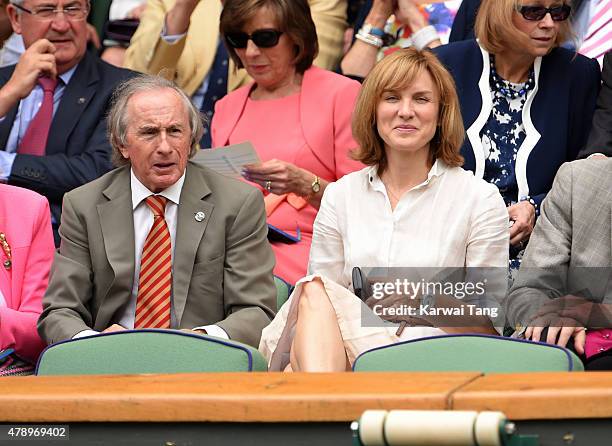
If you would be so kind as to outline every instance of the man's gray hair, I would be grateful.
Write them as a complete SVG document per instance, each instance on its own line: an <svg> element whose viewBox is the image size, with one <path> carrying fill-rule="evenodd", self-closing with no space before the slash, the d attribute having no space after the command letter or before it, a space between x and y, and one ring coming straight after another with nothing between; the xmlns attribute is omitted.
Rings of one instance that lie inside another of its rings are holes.
<svg viewBox="0 0 612 446"><path fill-rule="evenodd" d="M115 167L130 163L121 154L120 148L127 146L127 135L129 123L128 104L131 97L136 94L146 92L154 94L154 90L171 89L178 95L183 103L188 114L191 133L190 143L191 147L189 158L193 157L198 149L198 144L203 133L203 117L199 111L184 92L172 82L160 76L142 74L123 82L116 88L112 96L110 109L107 118L107 134L113 150L112 155L112 160Z"/></svg>

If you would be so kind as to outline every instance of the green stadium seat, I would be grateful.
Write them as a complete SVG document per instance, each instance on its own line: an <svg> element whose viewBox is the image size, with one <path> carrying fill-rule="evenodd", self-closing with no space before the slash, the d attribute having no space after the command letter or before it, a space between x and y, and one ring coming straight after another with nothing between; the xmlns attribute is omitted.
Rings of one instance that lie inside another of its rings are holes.
<svg viewBox="0 0 612 446"><path fill-rule="evenodd" d="M36 369L36 375L138 374L149 373L239 372L267 371L267 364L264 358L255 348L239 342L203 335L173 330L150 329L107 333L95 336L63 341L47 347L40 356Z"/></svg>
<svg viewBox="0 0 612 446"><path fill-rule="evenodd" d="M483 373L507 373L561 371L583 371L584 367L580 359L570 350L549 344L506 338L497 336L465 334L438 336L413 340L372 349L358 356L353 367L353 371L408 371L412 372L423 371L445 372L452 371L479 371Z"/></svg>
<svg viewBox="0 0 612 446"><path fill-rule="evenodd" d="M274 281L276 286L277 296L277 312L281 308L284 303L288 300L290 293L291 286L286 282L282 279L274 275Z"/></svg>

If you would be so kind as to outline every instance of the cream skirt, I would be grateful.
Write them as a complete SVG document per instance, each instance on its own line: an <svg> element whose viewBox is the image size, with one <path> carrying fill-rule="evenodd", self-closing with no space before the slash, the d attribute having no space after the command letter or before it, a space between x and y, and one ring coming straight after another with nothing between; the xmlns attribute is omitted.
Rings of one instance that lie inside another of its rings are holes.
<svg viewBox="0 0 612 446"><path fill-rule="evenodd" d="M310 275L298 281L293 292L286 303L282 307L272 322L263 330L259 350L267 360L270 371L282 371L289 363L289 356L296 325L299 301L303 284L319 277L322 281L328 296L335 311L348 359L352 365L358 355L370 349L403 341L425 337L446 334L441 329L430 327L406 327L401 336L396 336L397 324L386 323L375 315L361 300L350 291L333 281L319 275ZM378 326L362 326L362 311L368 312L368 318L378 318Z"/></svg>

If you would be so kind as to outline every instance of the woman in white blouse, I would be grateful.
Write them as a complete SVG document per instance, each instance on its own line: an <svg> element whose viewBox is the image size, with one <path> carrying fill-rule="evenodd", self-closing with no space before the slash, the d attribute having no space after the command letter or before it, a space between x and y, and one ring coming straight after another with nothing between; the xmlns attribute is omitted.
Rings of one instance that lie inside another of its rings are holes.
<svg viewBox="0 0 612 446"><path fill-rule="evenodd" d="M480 317L474 326L441 329L429 326L410 326L398 335L397 326L365 327L362 323L362 303L350 290L352 267L508 267L508 219L504 203L496 187L461 169L463 160L459 153L464 134L457 96L452 78L432 53L408 49L397 51L382 60L366 78L358 99L353 120L353 133L361 148L354 157L370 167L345 176L326 188L315 224L309 263L310 276L299 281L291 297L262 335L260 350L268 358L270 370L317 371L340 371L348 369L360 353L368 349L405 340L453 332L473 332L496 333L489 319Z"/></svg>

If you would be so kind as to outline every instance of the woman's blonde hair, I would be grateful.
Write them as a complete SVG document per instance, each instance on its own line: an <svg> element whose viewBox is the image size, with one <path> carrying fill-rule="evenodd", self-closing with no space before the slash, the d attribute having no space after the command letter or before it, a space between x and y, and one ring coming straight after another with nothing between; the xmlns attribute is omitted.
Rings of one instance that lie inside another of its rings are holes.
<svg viewBox="0 0 612 446"><path fill-rule="evenodd" d="M504 51L510 45L528 46L529 37L521 31L517 29L512 20L514 12L516 14L524 2L521 0L482 0L477 15L475 26L475 35L478 39L481 46L490 53L496 54ZM559 23L559 30L555 42L555 47L568 40L576 38L571 26L570 17L566 20ZM564 3L571 5L571 0L565 0Z"/></svg>
<svg viewBox="0 0 612 446"><path fill-rule="evenodd" d="M384 142L378 133L376 118L378 106L384 92L391 90L400 90L412 84L420 73L427 72L431 77L437 90L439 99L438 126L434 137L430 143L430 153L433 159L440 159L450 166L461 166L464 160L459 152L464 139L464 129L457 95L454 82L450 74L433 53L429 51L419 51L413 48L409 48L396 51L383 58L373 69L365 80L358 97L352 123L353 136L359 144L359 149L352 154L353 158L367 165L379 165L379 173L385 170L387 162Z"/></svg>

